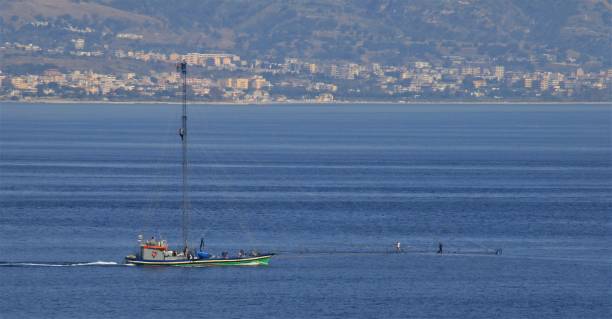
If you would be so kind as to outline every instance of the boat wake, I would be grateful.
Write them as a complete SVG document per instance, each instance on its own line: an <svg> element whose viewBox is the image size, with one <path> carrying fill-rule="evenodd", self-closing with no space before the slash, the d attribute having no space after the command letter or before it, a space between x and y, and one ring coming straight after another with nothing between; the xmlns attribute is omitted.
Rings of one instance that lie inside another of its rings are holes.
<svg viewBox="0 0 612 319"><path fill-rule="evenodd" d="M125 264L109 261L80 262L18 262L8 262L0 262L0 267L68 267L91 266L125 266Z"/></svg>

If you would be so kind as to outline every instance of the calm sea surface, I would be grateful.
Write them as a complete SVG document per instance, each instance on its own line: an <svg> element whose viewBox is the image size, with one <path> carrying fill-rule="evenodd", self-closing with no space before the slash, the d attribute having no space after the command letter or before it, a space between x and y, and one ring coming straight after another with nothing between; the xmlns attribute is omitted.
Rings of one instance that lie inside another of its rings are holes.
<svg viewBox="0 0 612 319"><path fill-rule="evenodd" d="M211 253L255 248L279 253L268 268L141 268L121 265L124 256L135 251L138 234L161 236L176 244L180 238L180 139L176 133L181 119L178 105L69 105L3 104L0 111L0 318L137 318L142 317L307 318L612 318L612 107L581 105L423 105L261 106L190 106L190 143L192 213L190 235L195 245L204 237ZM388 253L399 240L407 253ZM442 242L448 254L435 254L438 242ZM490 254L501 247L503 255Z"/></svg>

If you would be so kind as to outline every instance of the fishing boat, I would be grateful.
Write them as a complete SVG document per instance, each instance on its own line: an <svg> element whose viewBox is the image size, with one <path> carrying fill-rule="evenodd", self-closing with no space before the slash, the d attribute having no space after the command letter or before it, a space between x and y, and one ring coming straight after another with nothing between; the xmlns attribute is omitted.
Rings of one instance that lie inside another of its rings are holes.
<svg viewBox="0 0 612 319"><path fill-rule="evenodd" d="M241 250L234 257L223 251L220 256L212 255L204 250L204 239L201 240L199 250L191 249L188 244L188 225L189 217L188 176L187 143L188 139L187 128L187 63L183 61L177 65L177 72L180 72L182 83L182 125L178 132L181 139L182 147L182 233L183 247L175 250L170 249L166 240L160 239L153 237L145 241L142 235L138 235L139 250L134 254L126 256L125 262L130 265L153 266L176 266L191 267L214 266L249 266L268 265L271 258L274 254L270 253L265 253L261 254L255 251L248 253Z"/></svg>

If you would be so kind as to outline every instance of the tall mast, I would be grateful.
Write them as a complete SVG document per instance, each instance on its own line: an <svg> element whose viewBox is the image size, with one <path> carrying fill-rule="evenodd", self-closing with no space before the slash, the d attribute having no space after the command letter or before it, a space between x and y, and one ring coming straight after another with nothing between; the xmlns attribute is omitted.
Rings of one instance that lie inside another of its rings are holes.
<svg viewBox="0 0 612 319"><path fill-rule="evenodd" d="M185 251L188 249L188 234L189 212L188 183L188 171L187 148L187 70L187 63L183 61L176 67L181 74L182 84L182 126L179 130L179 134L182 142L182 237Z"/></svg>

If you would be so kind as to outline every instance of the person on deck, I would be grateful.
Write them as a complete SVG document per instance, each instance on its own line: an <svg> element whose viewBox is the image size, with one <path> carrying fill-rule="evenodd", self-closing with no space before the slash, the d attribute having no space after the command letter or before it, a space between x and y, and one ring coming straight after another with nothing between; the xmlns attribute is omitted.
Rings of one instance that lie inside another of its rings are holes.
<svg viewBox="0 0 612 319"><path fill-rule="evenodd" d="M402 251L401 248L401 244L398 240L398 242L396 242L395 247L397 253L400 253Z"/></svg>

